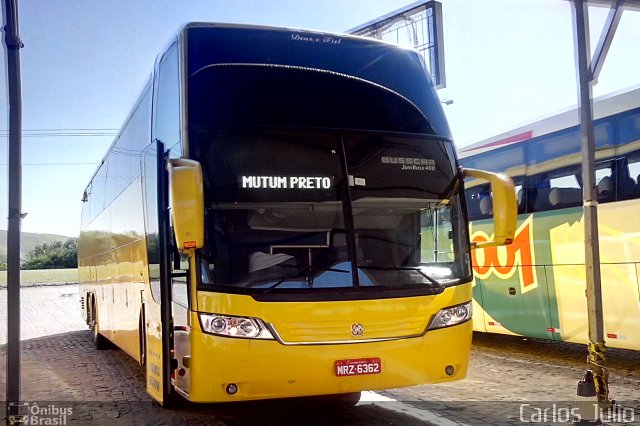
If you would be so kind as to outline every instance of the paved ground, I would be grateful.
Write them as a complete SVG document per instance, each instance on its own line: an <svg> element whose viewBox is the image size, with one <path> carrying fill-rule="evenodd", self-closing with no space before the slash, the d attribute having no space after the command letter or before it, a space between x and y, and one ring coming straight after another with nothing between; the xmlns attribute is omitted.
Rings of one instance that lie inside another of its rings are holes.
<svg viewBox="0 0 640 426"><path fill-rule="evenodd" d="M154 406L145 392L143 370L120 350L95 351L90 342L90 334L79 317L77 285L23 289L22 295L22 401L31 401L26 409L41 413L40 419L59 417L69 424L193 424L247 425L252 424L288 425L393 424L399 425L424 424L452 425L461 424L518 424L540 420L542 424L553 424L554 419L564 420L575 400L576 383L584 371L586 351L584 346L492 335L475 335L470 372L465 380L449 384L421 386L366 395L367 401L349 409L321 406L309 401L289 401L196 406L190 405L175 410L165 410ZM610 383L612 398L622 401L626 411L618 411L608 424L640 424L640 352L609 350L607 354L611 372ZM6 315L6 291L0 292L0 396L5 393ZM546 417L538 415L547 408Z"/></svg>
<svg viewBox="0 0 640 426"><path fill-rule="evenodd" d="M470 370L467 378L461 381L433 386L424 386L394 390L393 394L396 399L427 408L434 413L470 424L518 424L528 420L540 410L550 409L549 413L553 413L553 404L557 407L556 414L561 418L567 411L559 407L565 407L569 410L575 406L577 382L584 372L586 364L586 346L489 334L475 334ZM608 418L607 424L640 424L640 352L608 349L607 362L610 372L609 382L611 398L617 400L624 409L620 408ZM440 403L426 403L423 401L440 401ZM554 423L549 420L546 424Z"/></svg>
<svg viewBox="0 0 640 426"><path fill-rule="evenodd" d="M86 326L80 318L78 284L72 285L53 285L23 288L21 292L21 339L25 340L55 334L78 330L86 330ZM5 288L0 290L0 346L7 343L7 292Z"/></svg>

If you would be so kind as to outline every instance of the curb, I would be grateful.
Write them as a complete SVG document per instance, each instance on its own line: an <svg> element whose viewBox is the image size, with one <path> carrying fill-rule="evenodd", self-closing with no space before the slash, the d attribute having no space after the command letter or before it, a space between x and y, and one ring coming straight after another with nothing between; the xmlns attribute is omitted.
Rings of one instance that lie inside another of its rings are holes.
<svg viewBox="0 0 640 426"><path fill-rule="evenodd" d="M80 283L76 282L59 282L55 283L21 283L20 288L22 289L36 287L62 286L73 285L77 285ZM4 284L0 284L0 290L6 290L8 285Z"/></svg>

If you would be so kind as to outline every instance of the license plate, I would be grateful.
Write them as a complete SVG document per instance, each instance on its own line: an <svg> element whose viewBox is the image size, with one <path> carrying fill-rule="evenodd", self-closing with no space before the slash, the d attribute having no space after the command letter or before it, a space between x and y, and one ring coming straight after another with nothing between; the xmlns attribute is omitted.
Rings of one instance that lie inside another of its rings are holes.
<svg viewBox="0 0 640 426"><path fill-rule="evenodd" d="M356 375L377 374L381 372L381 362L380 358L364 358L360 359L355 359L339 360L335 361L335 374L338 376L351 376Z"/></svg>

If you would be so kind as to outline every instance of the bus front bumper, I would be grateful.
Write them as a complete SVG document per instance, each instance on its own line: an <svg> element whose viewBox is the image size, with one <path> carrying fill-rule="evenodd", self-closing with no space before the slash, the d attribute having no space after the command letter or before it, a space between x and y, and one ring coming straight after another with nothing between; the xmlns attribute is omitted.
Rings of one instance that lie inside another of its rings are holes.
<svg viewBox="0 0 640 426"><path fill-rule="evenodd" d="M454 326L430 331L420 337L367 343L300 345L287 346L273 340L256 340L221 337L202 333L198 327L193 327L191 335L193 352L189 363L190 389L186 394L189 400L195 402L222 402L347 393L368 390L384 389L459 380L466 376L470 353L472 334L472 322L468 321ZM358 360L380 358L380 372L337 376L336 361L343 365L345 360Z"/></svg>

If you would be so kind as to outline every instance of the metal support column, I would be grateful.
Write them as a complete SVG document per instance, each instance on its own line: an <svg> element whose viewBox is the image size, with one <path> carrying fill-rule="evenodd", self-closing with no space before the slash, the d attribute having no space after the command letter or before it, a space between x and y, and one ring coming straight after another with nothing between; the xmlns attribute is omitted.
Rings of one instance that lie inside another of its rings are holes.
<svg viewBox="0 0 640 426"><path fill-rule="evenodd" d="M590 63L589 26L588 4L587 0L572 0L576 67L579 81L578 90L580 122L581 123L583 200L585 240L585 258L587 299L589 334L589 347L588 364L593 368L596 391L600 402L608 403L608 387L604 353L605 351L600 267L597 203L597 191L595 177L595 144L592 107L592 91L593 75Z"/></svg>
<svg viewBox="0 0 640 426"><path fill-rule="evenodd" d="M13 411L19 409L20 393L20 226L22 217L21 210L21 142L22 120L21 90L20 73L20 50L22 44L19 38L17 0L3 0L4 26L4 43L6 48L7 58L8 94L9 108L9 174L8 208L7 267L8 290L7 301L7 351L6 374L6 420L8 424L13 424L16 418L10 416L21 414Z"/></svg>

